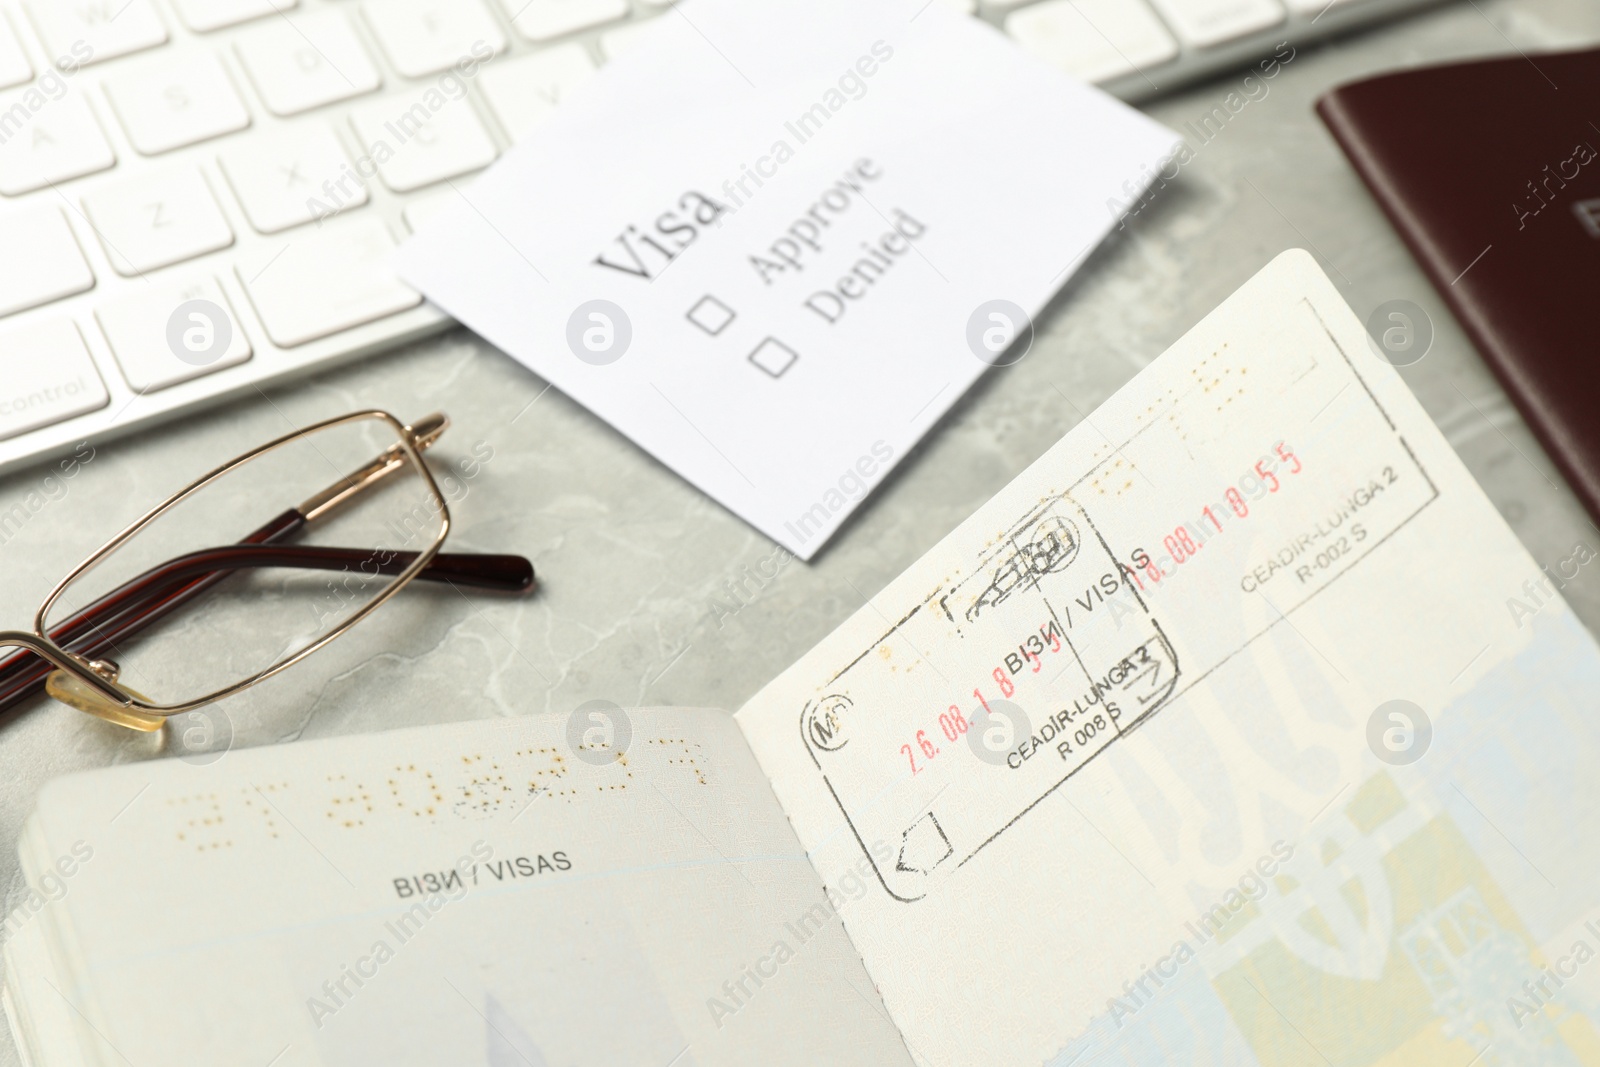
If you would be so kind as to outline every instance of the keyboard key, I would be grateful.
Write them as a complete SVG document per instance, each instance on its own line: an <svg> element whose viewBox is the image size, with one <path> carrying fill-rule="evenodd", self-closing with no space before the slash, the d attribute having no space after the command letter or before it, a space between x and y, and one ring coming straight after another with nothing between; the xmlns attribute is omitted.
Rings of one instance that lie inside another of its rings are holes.
<svg viewBox="0 0 1600 1067"><path fill-rule="evenodd" d="M311 15L289 15L263 24L240 38L237 47L239 57L268 109L278 116L287 116L376 90L382 82L379 72L345 16L341 11L326 11Z"/></svg>
<svg viewBox="0 0 1600 1067"><path fill-rule="evenodd" d="M530 40L540 42L625 17L628 11L626 0L500 0L503 8L518 32Z"/></svg>
<svg viewBox="0 0 1600 1067"><path fill-rule="evenodd" d="M398 71L408 78L418 78L445 70L464 61L483 61L504 50L506 41L499 27L478 0L370 0L363 7L365 17L380 45Z"/></svg>
<svg viewBox="0 0 1600 1067"><path fill-rule="evenodd" d="M32 68L10 23L4 13L0 11L0 89L7 88L31 80L33 73Z"/></svg>
<svg viewBox="0 0 1600 1067"><path fill-rule="evenodd" d="M105 86L113 108L136 150L146 155L154 155L245 128L250 124L250 117L218 59L208 53L198 53L106 79Z"/></svg>
<svg viewBox="0 0 1600 1067"><path fill-rule="evenodd" d="M106 407L110 396L75 324L68 318L49 319L0 335L0 440Z"/></svg>
<svg viewBox="0 0 1600 1067"><path fill-rule="evenodd" d="M164 44L169 36L151 0L28 0L26 7L51 56L75 61L80 66L104 61Z"/></svg>
<svg viewBox="0 0 1600 1067"><path fill-rule="evenodd" d="M1005 19L1005 29L1026 49L1086 82L1101 82L1161 65L1178 55L1177 44L1143 0L1047 0L1014 12Z"/></svg>
<svg viewBox="0 0 1600 1067"><path fill-rule="evenodd" d="M0 116L5 116L8 135L0 144L0 194L15 196L112 167L117 160L86 100L72 92L35 111L26 98L31 89L0 96ZM18 114L27 116L18 121Z"/></svg>
<svg viewBox="0 0 1600 1067"><path fill-rule="evenodd" d="M461 199L455 190L445 190L441 192L426 195L415 199L408 203L403 212L404 219L408 227L413 233L418 232L420 227L428 224L430 220L440 215L452 203Z"/></svg>
<svg viewBox="0 0 1600 1067"><path fill-rule="evenodd" d="M140 393L157 391L247 361L253 352L217 281L206 276L184 284L141 287L137 293L99 307L95 314L126 380ZM196 300L207 301L222 313L220 322L212 308L182 306Z"/></svg>
<svg viewBox="0 0 1600 1067"><path fill-rule="evenodd" d="M1282 23L1287 13L1277 0L1152 0L1182 41L1196 48L1214 47Z"/></svg>
<svg viewBox="0 0 1600 1067"><path fill-rule="evenodd" d="M237 271L272 341L287 349L421 304L422 296L399 281L388 263L395 244L382 220L370 215L330 223L324 228L280 240L241 258Z"/></svg>
<svg viewBox="0 0 1600 1067"><path fill-rule="evenodd" d="M83 198L84 208L114 268L123 276L134 276L232 245L234 236L198 170L183 168L155 172L102 188Z"/></svg>
<svg viewBox="0 0 1600 1067"><path fill-rule="evenodd" d="M485 167L496 157L497 148L465 98L448 99L435 111L429 104L441 97L436 89L394 95L356 109L351 118L364 149L373 159L385 185L397 192L406 192Z"/></svg>
<svg viewBox="0 0 1600 1067"><path fill-rule="evenodd" d="M0 316L7 315L87 290L94 286L95 279L62 211L54 207L40 207L0 215Z"/></svg>
<svg viewBox="0 0 1600 1067"><path fill-rule="evenodd" d="M325 126L311 125L255 135L221 155L220 163L252 226L260 232L271 234L367 203L369 197L365 184L353 168L333 132Z"/></svg>
<svg viewBox="0 0 1600 1067"><path fill-rule="evenodd" d="M516 140L550 114L572 89L594 75L596 68L587 51L578 44L568 43L555 46L528 57L495 63L487 67L481 76L484 93L507 133Z"/></svg>
<svg viewBox="0 0 1600 1067"><path fill-rule="evenodd" d="M208 32L234 25L270 14L283 12L296 8L297 0L172 0L180 18L187 27L196 32Z"/></svg>

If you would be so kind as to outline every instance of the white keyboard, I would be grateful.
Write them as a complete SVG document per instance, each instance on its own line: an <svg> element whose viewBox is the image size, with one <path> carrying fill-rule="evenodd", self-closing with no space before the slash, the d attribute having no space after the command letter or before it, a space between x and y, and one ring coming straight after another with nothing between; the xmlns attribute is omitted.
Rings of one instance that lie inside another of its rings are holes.
<svg viewBox="0 0 1600 1067"><path fill-rule="evenodd" d="M329 364L376 351L450 324L385 268L395 242L451 192L448 182L471 178L603 63L646 33L672 0L0 0L0 471ZM1148 0L931 0L959 5L1068 71L1133 101L1248 62L1361 23L1391 17L1431 0Z"/></svg>

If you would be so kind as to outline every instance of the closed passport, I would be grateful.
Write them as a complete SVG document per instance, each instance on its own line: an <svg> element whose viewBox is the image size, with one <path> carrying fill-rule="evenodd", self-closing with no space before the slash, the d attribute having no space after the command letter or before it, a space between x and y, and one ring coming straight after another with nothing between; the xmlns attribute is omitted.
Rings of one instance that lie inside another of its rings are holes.
<svg viewBox="0 0 1600 1067"><path fill-rule="evenodd" d="M1392 73L1337 88L1318 100L1317 111L1586 507L1600 522L1600 360L1595 341L1600 284L1600 59L1600 48L1587 51L1494 59Z"/></svg>

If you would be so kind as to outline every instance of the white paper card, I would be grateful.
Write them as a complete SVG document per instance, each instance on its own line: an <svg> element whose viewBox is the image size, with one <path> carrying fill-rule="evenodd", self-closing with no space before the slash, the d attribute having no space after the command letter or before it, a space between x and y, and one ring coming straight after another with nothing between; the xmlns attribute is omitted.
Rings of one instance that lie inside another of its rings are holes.
<svg viewBox="0 0 1600 1067"><path fill-rule="evenodd" d="M1177 142L1170 130L1027 56L989 26L922 0L688 0L661 17L642 41L575 94L400 251L400 274L457 318L586 405L689 480L797 554L809 559L861 500L1016 337L1115 222L1114 214Z"/></svg>

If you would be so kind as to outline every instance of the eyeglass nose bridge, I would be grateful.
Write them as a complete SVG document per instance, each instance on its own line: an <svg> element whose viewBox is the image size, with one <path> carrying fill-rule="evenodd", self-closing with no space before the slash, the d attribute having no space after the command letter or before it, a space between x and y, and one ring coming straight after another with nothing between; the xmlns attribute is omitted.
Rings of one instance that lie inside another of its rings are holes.
<svg viewBox="0 0 1600 1067"><path fill-rule="evenodd" d="M111 722L143 732L153 732L164 724L164 716L137 708L134 703L150 704L149 699L117 683L118 669L114 663L102 660L89 660L60 648L40 633L20 631L0 631L0 648L20 648L32 653L55 668L46 677L46 688L52 697L77 709Z"/></svg>
<svg viewBox="0 0 1600 1067"><path fill-rule="evenodd" d="M59 702L109 722L143 732L154 732L164 725L164 717L140 711L116 701L76 672L58 668L47 676L45 685L48 695ZM117 664L104 660L87 661L73 655L81 668L116 686L119 673ZM118 684L118 689L137 700L150 703L147 697Z"/></svg>

